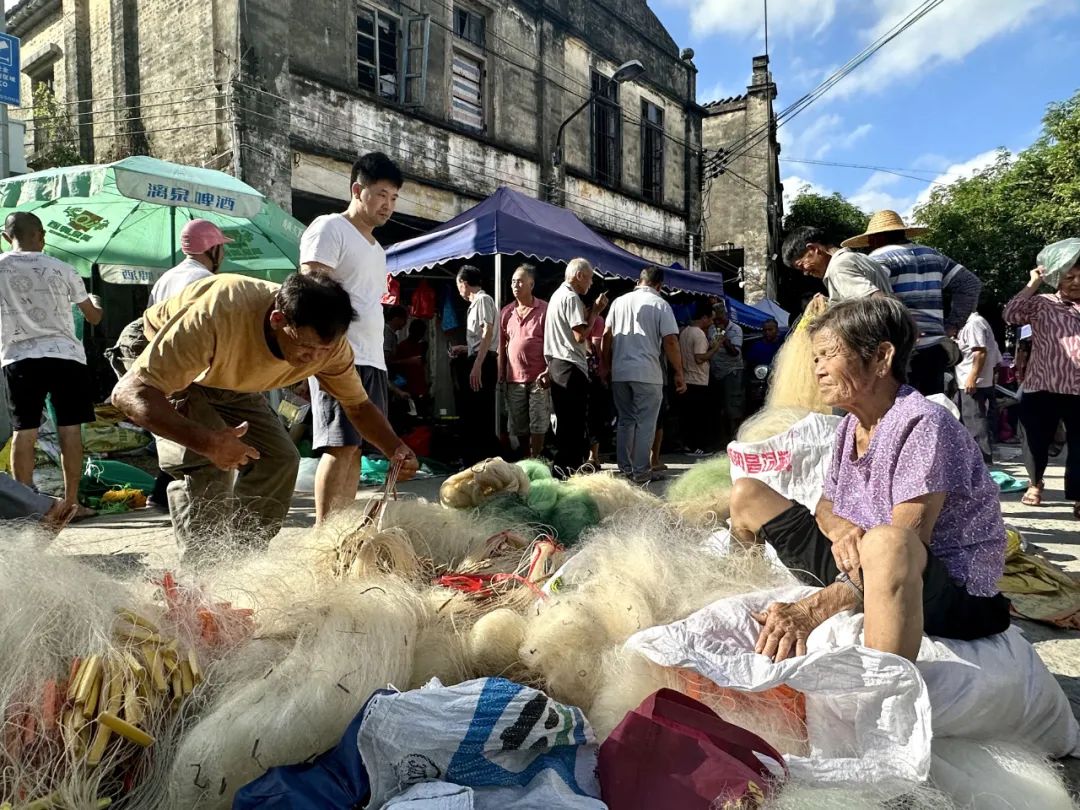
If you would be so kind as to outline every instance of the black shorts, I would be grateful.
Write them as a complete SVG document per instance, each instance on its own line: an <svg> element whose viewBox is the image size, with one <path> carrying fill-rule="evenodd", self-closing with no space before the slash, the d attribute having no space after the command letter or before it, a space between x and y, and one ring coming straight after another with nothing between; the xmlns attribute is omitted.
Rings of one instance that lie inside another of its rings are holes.
<svg viewBox="0 0 1080 810"><path fill-rule="evenodd" d="M87 365L73 360L54 358L29 358L11 363L3 367L12 409L14 430L37 430L40 426L46 395L50 396L58 427L94 422L95 418L91 379Z"/></svg>
<svg viewBox="0 0 1080 810"><path fill-rule="evenodd" d="M365 442L351 422L338 402L327 392L320 387L316 378L311 377L309 383L312 406L313 430L313 449L319 452L328 448L372 446L369 442ZM372 404L384 414L388 412L388 375L386 371L369 366L356 366L357 372Z"/></svg>
<svg viewBox="0 0 1080 810"><path fill-rule="evenodd" d="M961 640L972 640L1004 632L1010 625L1009 600L1000 594L990 597L972 596L960 585L953 581L941 560L929 553L923 577L923 598L924 632L928 635ZM820 529L813 514L804 505L796 504L761 527L760 534L774 548L783 564L804 584L818 586L830 585L840 573L833 558L831 541Z"/></svg>

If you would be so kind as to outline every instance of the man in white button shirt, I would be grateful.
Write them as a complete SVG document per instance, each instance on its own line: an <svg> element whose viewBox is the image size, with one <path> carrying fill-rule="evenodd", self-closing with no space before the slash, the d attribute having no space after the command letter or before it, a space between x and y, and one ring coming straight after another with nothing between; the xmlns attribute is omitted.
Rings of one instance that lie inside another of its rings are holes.
<svg viewBox="0 0 1080 810"><path fill-rule="evenodd" d="M224 261L225 251L224 245L233 242L215 224L203 219L195 219L188 222L182 230L180 242L185 258L180 264L167 271L157 280L151 291L147 307L166 301L179 293L190 284L217 273Z"/></svg>
<svg viewBox="0 0 1080 810"><path fill-rule="evenodd" d="M347 332L358 373L372 403L385 414L387 410L388 392L387 368L383 350L384 328L382 297L386 290L386 259L384 250L372 233L374 229L385 224L392 216L403 180L401 169L383 153L367 153L352 166L349 208L343 213L320 216L311 223L301 239L300 258L302 273L326 273L346 289L357 316ZM361 472L361 449L363 441L339 404L311 377L313 429L313 449L322 451L315 482L316 522L324 520L330 512L348 505L355 499Z"/></svg>

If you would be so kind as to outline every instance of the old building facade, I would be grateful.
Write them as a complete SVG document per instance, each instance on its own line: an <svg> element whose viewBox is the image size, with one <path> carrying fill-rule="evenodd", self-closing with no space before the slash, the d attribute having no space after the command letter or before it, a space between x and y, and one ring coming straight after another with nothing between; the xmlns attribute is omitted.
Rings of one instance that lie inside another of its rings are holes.
<svg viewBox="0 0 1080 810"><path fill-rule="evenodd" d="M753 58L752 78L745 94L708 103L702 127L702 138L704 151L703 236L705 269L722 272L728 281L727 293L752 302L764 297L775 298L782 208L782 190L779 178L779 154L773 105L777 90L771 76L767 55Z"/></svg>
<svg viewBox="0 0 1080 810"><path fill-rule="evenodd" d="M38 86L51 87L84 160L99 162L134 153L231 171L304 219L345 206L351 163L359 153L379 149L398 159L407 176L391 238L405 238L456 215L505 184L538 198L561 201L595 228L653 261L684 262L701 217L700 150L703 109L695 103L696 70L642 0L292 0L23 0L8 13L9 30L23 38L25 106L12 116L33 119L29 101ZM552 158L560 123L589 98L594 99L565 129L562 165L556 170ZM638 59L645 72L626 83L610 81L619 64ZM33 121L27 138L31 157L50 130Z"/></svg>

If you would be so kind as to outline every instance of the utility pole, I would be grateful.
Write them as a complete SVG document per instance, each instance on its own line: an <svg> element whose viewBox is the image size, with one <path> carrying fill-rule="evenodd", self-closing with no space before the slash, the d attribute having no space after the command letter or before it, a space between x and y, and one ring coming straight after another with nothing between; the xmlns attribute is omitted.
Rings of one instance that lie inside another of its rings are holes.
<svg viewBox="0 0 1080 810"><path fill-rule="evenodd" d="M10 174L10 156L9 151L10 132L8 112L8 105L0 102L0 180L8 178ZM0 14L0 33L6 33L6 8Z"/></svg>

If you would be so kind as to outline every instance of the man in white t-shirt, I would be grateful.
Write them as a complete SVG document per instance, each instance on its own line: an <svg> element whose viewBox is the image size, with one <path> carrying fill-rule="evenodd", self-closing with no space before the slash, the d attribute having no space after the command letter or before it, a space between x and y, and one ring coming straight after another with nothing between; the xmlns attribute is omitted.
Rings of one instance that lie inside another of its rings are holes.
<svg viewBox="0 0 1080 810"><path fill-rule="evenodd" d="M385 414L387 410L388 388L387 368L383 351L384 323L382 297L386 290L386 260L384 250L373 235L374 229L385 224L393 214L404 177L397 165L383 153L367 153L353 164L351 176L351 200L345 213L320 216L307 228L301 240L300 257L302 273L327 273L347 290L357 316L347 332L358 372L371 401ZM353 503L360 480L362 437L355 429L338 403L311 377L313 429L313 449L322 452L315 481L316 522L324 520L330 512Z"/></svg>
<svg viewBox="0 0 1080 810"><path fill-rule="evenodd" d="M12 469L16 480L25 485L33 485L34 451L46 396L50 396L56 417L64 482L64 509L76 506L83 459L81 424L95 421L93 388L82 343L75 335L72 305L78 306L88 324L97 325L104 316L98 298L87 294L82 280L72 266L43 253L46 233L38 216L18 211L6 217L3 234L13 249L0 257L0 362L7 382L13 415Z"/></svg>
<svg viewBox="0 0 1080 810"><path fill-rule="evenodd" d="M495 301L482 287L482 272L474 266L464 265L458 271L456 283L459 294L469 304L466 319L466 344L450 347L451 364L456 384L456 403L464 440L462 444L463 461L467 466L489 457L497 452L497 443L494 428L497 378L498 310Z"/></svg>
<svg viewBox="0 0 1080 810"><path fill-rule="evenodd" d="M646 483L656 479L651 470L650 456L663 398L665 374L661 359L663 355L674 370L676 392L681 395L687 391L678 339L678 326L671 307L660 295L665 272L659 267L647 267L641 271L638 284L633 291L615 299L607 316L602 348L610 369L614 403L618 416L616 436L617 461L620 471L637 483Z"/></svg>
<svg viewBox="0 0 1080 810"><path fill-rule="evenodd" d="M148 307L165 301L177 294L190 284L217 273L224 261L225 251L224 245L233 242L215 224L203 219L195 219L188 222L182 229L180 243L185 259L179 264L164 273L153 286L148 302Z"/></svg>
<svg viewBox="0 0 1080 810"><path fill-rule="evenodd" d="M997 417L995 393L995 370L1001 360L1001 354L990 323L976 311L971 313L956 338L962 358L955 370L959 394L961 417L963 423L982 451L984 461L990 463L992 459L993 432Z"/></svg>

